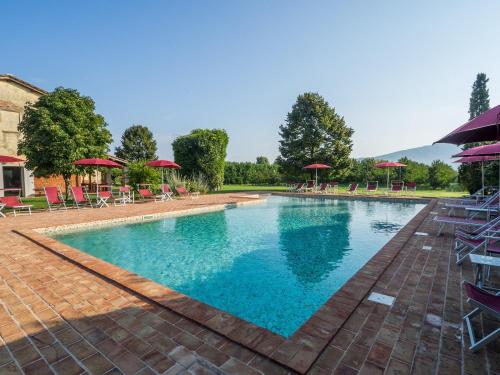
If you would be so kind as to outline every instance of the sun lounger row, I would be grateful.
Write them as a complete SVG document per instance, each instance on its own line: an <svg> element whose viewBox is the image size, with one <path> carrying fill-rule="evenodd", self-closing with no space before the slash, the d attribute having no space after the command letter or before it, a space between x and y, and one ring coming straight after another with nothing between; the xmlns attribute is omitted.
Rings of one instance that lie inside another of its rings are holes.
<svg viewBox="0 0 500 375"><path fill-rule="evenodd" d="M474 194L461 200L457 200L445 204L445 208L449 209L448 215L438 215L433 218L439 225L437 234L440 235L444 226L448 224L455 226L454 237L454 247L457 265L461 265L464 261L475 258L479 256L489 270L484 272L491 276L489 268L491 264L498 264L498 257L500 257L500 216L499 195L497 191L489 196L481 196ZM480 337L474 329L472 320L483 313L500 320L500 291L483 285L482 278L476 278L477 286L464 280L463 285L469 303L475 308L463 317L470 341L469 349L474 352L479 350L490 342L500 337L500 325ZM460 209L465 216L456 216Z"/></svg>
<svg viewBox="0 0 500 375"><path fill-rule="evenodd" d="M70 186L71 199L73 206L78 209L83 208L97 208L108 207L110 203L117 205L122 205L135 202L135 196L130 186L120 186L117 193L113 191L113 186L105 185L100 185L97 191L94 203L86 189L80 186ZM5 217L4 209L11 209L15 217L20 213L24 213L31 214L32 205L24 204L19 194L19 189L5 189L5 191L12 190L16 190L18 194L10 196L0 197L0 217ZM164 202L172 199L174 192L167 183L160 186L160 194L154 194L148 186L141 187L137 190L138 198L142 201L147 201ZM67 209L67 203L59 187L52 186L50 187L44 187L44 193L49 211L63 209ZM178 186L174 189L180 197L185 197L198 198L199 192L189 192L184 186Z"/></svg>
<svg viewBox="0 0 500 375"><path fill-rule="evenodd" d="M306 192L315 192L319 193L336 192L338 189L338 182L334 181L327 183L321 183L318 187L313 179L304 183L295 183L289 182L287 191L303 193ZM389 193L393 193L400 194L404 192L416 192L417 183L412 182L405 183L401 181L392 181ZM378 181L374 181L372 182L367 182L365 192L369 194L378 192L379 186ZM354 195L358 193L359 183L350 183L347 188L346 193Z"/></svg>

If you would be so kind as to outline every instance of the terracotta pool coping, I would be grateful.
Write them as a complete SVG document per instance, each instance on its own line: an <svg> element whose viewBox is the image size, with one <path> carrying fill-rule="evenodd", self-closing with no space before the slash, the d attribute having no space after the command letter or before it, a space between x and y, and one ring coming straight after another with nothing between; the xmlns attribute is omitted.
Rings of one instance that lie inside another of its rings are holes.
<svg viewBox="0 0 500 375"><path fill-rule="evenodd" d="M436 204L437 200L432 200L414 217L352 277L335 293L288 339L208 305L133 273L94 257L46 236L32 229L13 231L51 252L114 283L151 300L226 337L235 342L301 374L306 373L343 324L367 295L375 283Z"/></svg>

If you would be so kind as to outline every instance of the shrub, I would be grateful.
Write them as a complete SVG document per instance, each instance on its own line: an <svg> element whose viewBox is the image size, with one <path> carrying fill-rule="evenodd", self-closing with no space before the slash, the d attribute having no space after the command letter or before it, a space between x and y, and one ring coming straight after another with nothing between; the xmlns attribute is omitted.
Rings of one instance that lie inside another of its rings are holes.
<svg viewBox="0 0 500 375"><path fill-rule="evenodd" d="M226 154L226 150L229 138L225 130L219 129L195 129L188 135L177 137L172 144L174 152L175 161L182 166L182 175L187 176L193 176L200 173L205 177L208 187L212 190L218 190L222 186L224 179L224 167Z"/></svg>
<svg viewBox="0 0 500 375"><path fill-rule="evenodd" d="M457 176L457 172L450 166L443 162L439 160L434 160L429 169L429 180L430 184L433 189L440 188L446 188L450 183L455 182Z"/></svg>
<svg viewBox="0 0 500 375"><path fill-rule="evenodd" d="M128 165L128 182L133 188L137 190L139 184L151 184L155 189L158 188L161 183L161 172L157 169L146 166L144 161L138 161L136 162L130 162Z"/></svg>

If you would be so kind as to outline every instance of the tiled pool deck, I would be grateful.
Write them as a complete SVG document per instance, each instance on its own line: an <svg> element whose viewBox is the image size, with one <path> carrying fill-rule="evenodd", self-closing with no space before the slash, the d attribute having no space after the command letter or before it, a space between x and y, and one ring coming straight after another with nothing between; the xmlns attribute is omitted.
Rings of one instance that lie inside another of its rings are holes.
<svg viewBox="0 0 500 375"><path fill-rule="evenodd" d="M465 302L460 286L461 278L472 279L471 267L466 263L462 270L454 265L450 235L436 237L431 213L440 209L433 201L387 245L340 291L304 326L288 341L228 316L212 315L213 311L200 304L195 308L179 296L115 268L81 257L81 253L62 248L51 242L43 243L96 271L84 269L13 231L35 238L34 228L78 223L215 205L246 200L229 195L212 195L198 199L104 209L46 213L0 220L0 373L67 374L91 373L246 374L283 374L296 372L318 374L435 373L500 373L500 342L495 342L477 354L471 354L461 343L461 316L471 309ZM367 300L372 291L395 297L392 307ZM124 283L129 289L101 276L97 272ZM158 304L130 290L152 297ZM428 233L428 236L415 235L415 231ZM485 320L484 325L495 324Z"/></svg>

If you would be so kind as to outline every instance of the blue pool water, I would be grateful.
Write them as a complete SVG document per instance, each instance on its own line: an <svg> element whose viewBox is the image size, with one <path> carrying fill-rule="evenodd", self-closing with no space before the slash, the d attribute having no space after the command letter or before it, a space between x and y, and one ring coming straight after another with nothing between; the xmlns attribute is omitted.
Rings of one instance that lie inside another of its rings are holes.
<svg viewBox="0 0 500 375"><path fill-rule="evenodd" d="M403 226L425 205L401 202L394 203L369 200L337 200L270 196L267 202L215 212L65 234L54 236L59 240L92 255L131 271L286 337L292 334L337 290L352 276Z"/></svg>

